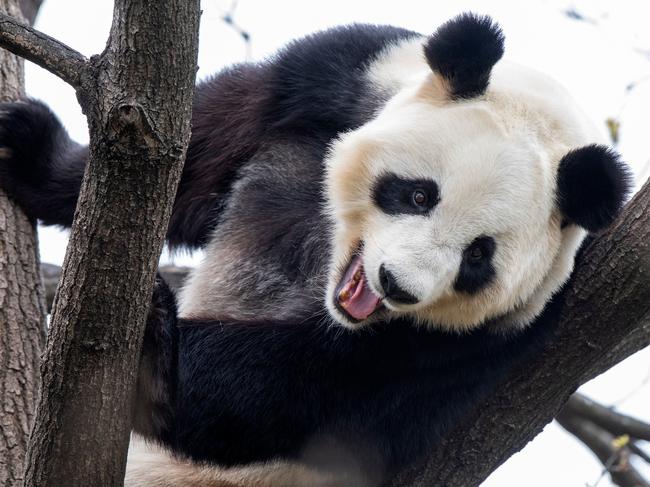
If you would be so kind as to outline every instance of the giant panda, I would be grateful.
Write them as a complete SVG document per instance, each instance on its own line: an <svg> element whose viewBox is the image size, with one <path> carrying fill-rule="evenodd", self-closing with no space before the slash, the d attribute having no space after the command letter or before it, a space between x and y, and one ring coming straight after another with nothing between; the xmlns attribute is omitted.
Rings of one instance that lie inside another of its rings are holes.
<svg viewBox="0 0 650 487"><path fill-rule="evenodd" d="M571 273L576 254L587 232L598 232L611 223L623 205L630 183L627 169L563 89L542 73L503 61L504 37L500 27L488 17L465 13L445 23L431 37L387 26L357 25L335 28L295 41L264 62L236 65L197 85L193 111L192 136L167 235L171 247L205 248L205 258L191 275L178 298L158 279L145 332L133 429L163 449L131 452L126 485L201 486L381 485L431 450L526 354L544 345L562 308L562 288ZM32 219L70 226L88 150L72 142L54 115L39 101L0 104L0 184Z"/></svg>

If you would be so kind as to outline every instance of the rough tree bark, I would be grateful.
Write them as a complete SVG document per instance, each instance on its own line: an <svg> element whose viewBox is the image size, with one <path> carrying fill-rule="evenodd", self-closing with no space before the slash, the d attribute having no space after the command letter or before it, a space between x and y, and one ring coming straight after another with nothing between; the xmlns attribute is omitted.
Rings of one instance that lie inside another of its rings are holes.
<svg viewBox="0 0 650 487"><path fill-rule="evenodd" d="M10 487L23 484L23 466L29 432L31 428L36 397L41 350L45 340L45 315L43 305L43 293L40 280L36 234L34 226L0 189L0 399L0 485ZM6 51L0 49L0 101L13 100L23 95L24 89L22 60ZM19 3L15 0L0 0L0 9L19 16Z"/></svg>
<svg viewBox="0 0 650 487"><path fill-rule="evenodd" d="M527 358L493 394L481 403L465 422L448 436L423 464L416 465L397 479L394 485L464 487L477 486L513 454L520 450L550 422L577 387L608 369L626 357L650 344L650 182L648 182L627 206L617 223L590 245L580 261L568 285L566 301L555 336L545 349Z"/></svg>
<svg viewBox="0 0 650 487"><path fill-rule="evenodd" d="M56 295L42 369L42 381L35 422L30 439L24 485L38 487L69 485L117 486L123 483L131 419L131 406L146 313L148 309L156 269L190 133L190 116L197 59L200 8L198 0L116 0L112 27L105 52L88 60L67 46L0 14L0 44L53 72L73 86L90 125L90 154L64 263L62 279Z"/></svg>

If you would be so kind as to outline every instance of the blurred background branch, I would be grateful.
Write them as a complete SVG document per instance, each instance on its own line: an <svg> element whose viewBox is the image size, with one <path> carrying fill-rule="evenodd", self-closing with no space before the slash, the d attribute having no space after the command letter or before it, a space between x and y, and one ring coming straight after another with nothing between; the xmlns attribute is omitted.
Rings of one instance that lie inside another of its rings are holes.
<svg viewBox="0 0 650 487"><path fill-rule="evenodd" d="M43 0L20 0L19 4L23 15L30 25L33 25Z"/></svg>
<svg viewBox="0 0 650 487"><path fill-rule="evenodd" d="M46 297L46 304L47 312L50 313L54 296L61 273L61 267L52 264L42 263L41 268ZM172 289L178 290L191 269L190 267L182 267L171 265L165 265L157 269Z"/></svg>
<svg viewBox="0 0 650 487"><path fill-rule="evenodd" d="M617 412L593 401L581 394L574 393L556 418L559 424L579 440L596 455L603 465L603 471L600 478L590 487L596 487L605 474L609 473L614 483L621 487L648 487L650 484L633 465L632 461L635 456L641 461L650 462L650 456L636 443L640 440L650 440L650 424Z"/></svg>
<svg viewBox="0 0 650 487"><path fill-rule="evenodd" d="M228 8L224 9L217 6L220 12L222 21L236 32L242 40L245 46L245 61L252 61L252 45L250 33L241 26L235 19L235 14L238 4L238 0L232 0Z"/></svg>

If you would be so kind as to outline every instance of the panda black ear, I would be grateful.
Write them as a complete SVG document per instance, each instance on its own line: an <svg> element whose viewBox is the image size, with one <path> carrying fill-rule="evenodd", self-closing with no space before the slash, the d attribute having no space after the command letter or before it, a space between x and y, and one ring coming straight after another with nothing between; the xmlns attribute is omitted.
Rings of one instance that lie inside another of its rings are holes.
<svg viewBox="0 0 650 487"><path fill-rule="evenodd" d="M565 218L591 232L596 232L610 225L620 212L630 192L633 178L626 164L621 161L619 154L605 146L593 144L571 151L561 159L559 166L557 178L558 194L558 204Z"/></svg>
<svg viewBox="0 0 650 487"><path fill-rule="evenodd" d="M504 36L500 27L488 16L482 16L472 13L464 13L442 25L428 40L424 48L424 52L428 63L432 70L442 76L448 83L451 98L471 98L483 94L488 87L490 75L493 66L502 56L504 52Z"/></svg>

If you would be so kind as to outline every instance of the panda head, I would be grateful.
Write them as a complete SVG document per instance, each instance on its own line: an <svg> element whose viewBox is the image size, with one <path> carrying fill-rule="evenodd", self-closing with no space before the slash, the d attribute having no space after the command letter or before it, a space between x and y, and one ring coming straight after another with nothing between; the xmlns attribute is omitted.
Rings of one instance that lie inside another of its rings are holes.
<svg viewBox="0 0 650 487"><path fill-rule="evenodd" d="M350 328L406 316L417 323L453 330L467 330L491 320L513 327L529 324L569 276L576 252L587 230L595 233L611 223L623 205L630 184L627 169L614 152L599 143L599 135L559 85L536 71L498 61L503 53L503 34L491 18L465 14L444 24L434 35L425 40L420 73L412 73L372 121L340 137L332 146L327 161L326 187L329 214L333 221L333 255L329 270L326 304L335 320Z"/></svg>

